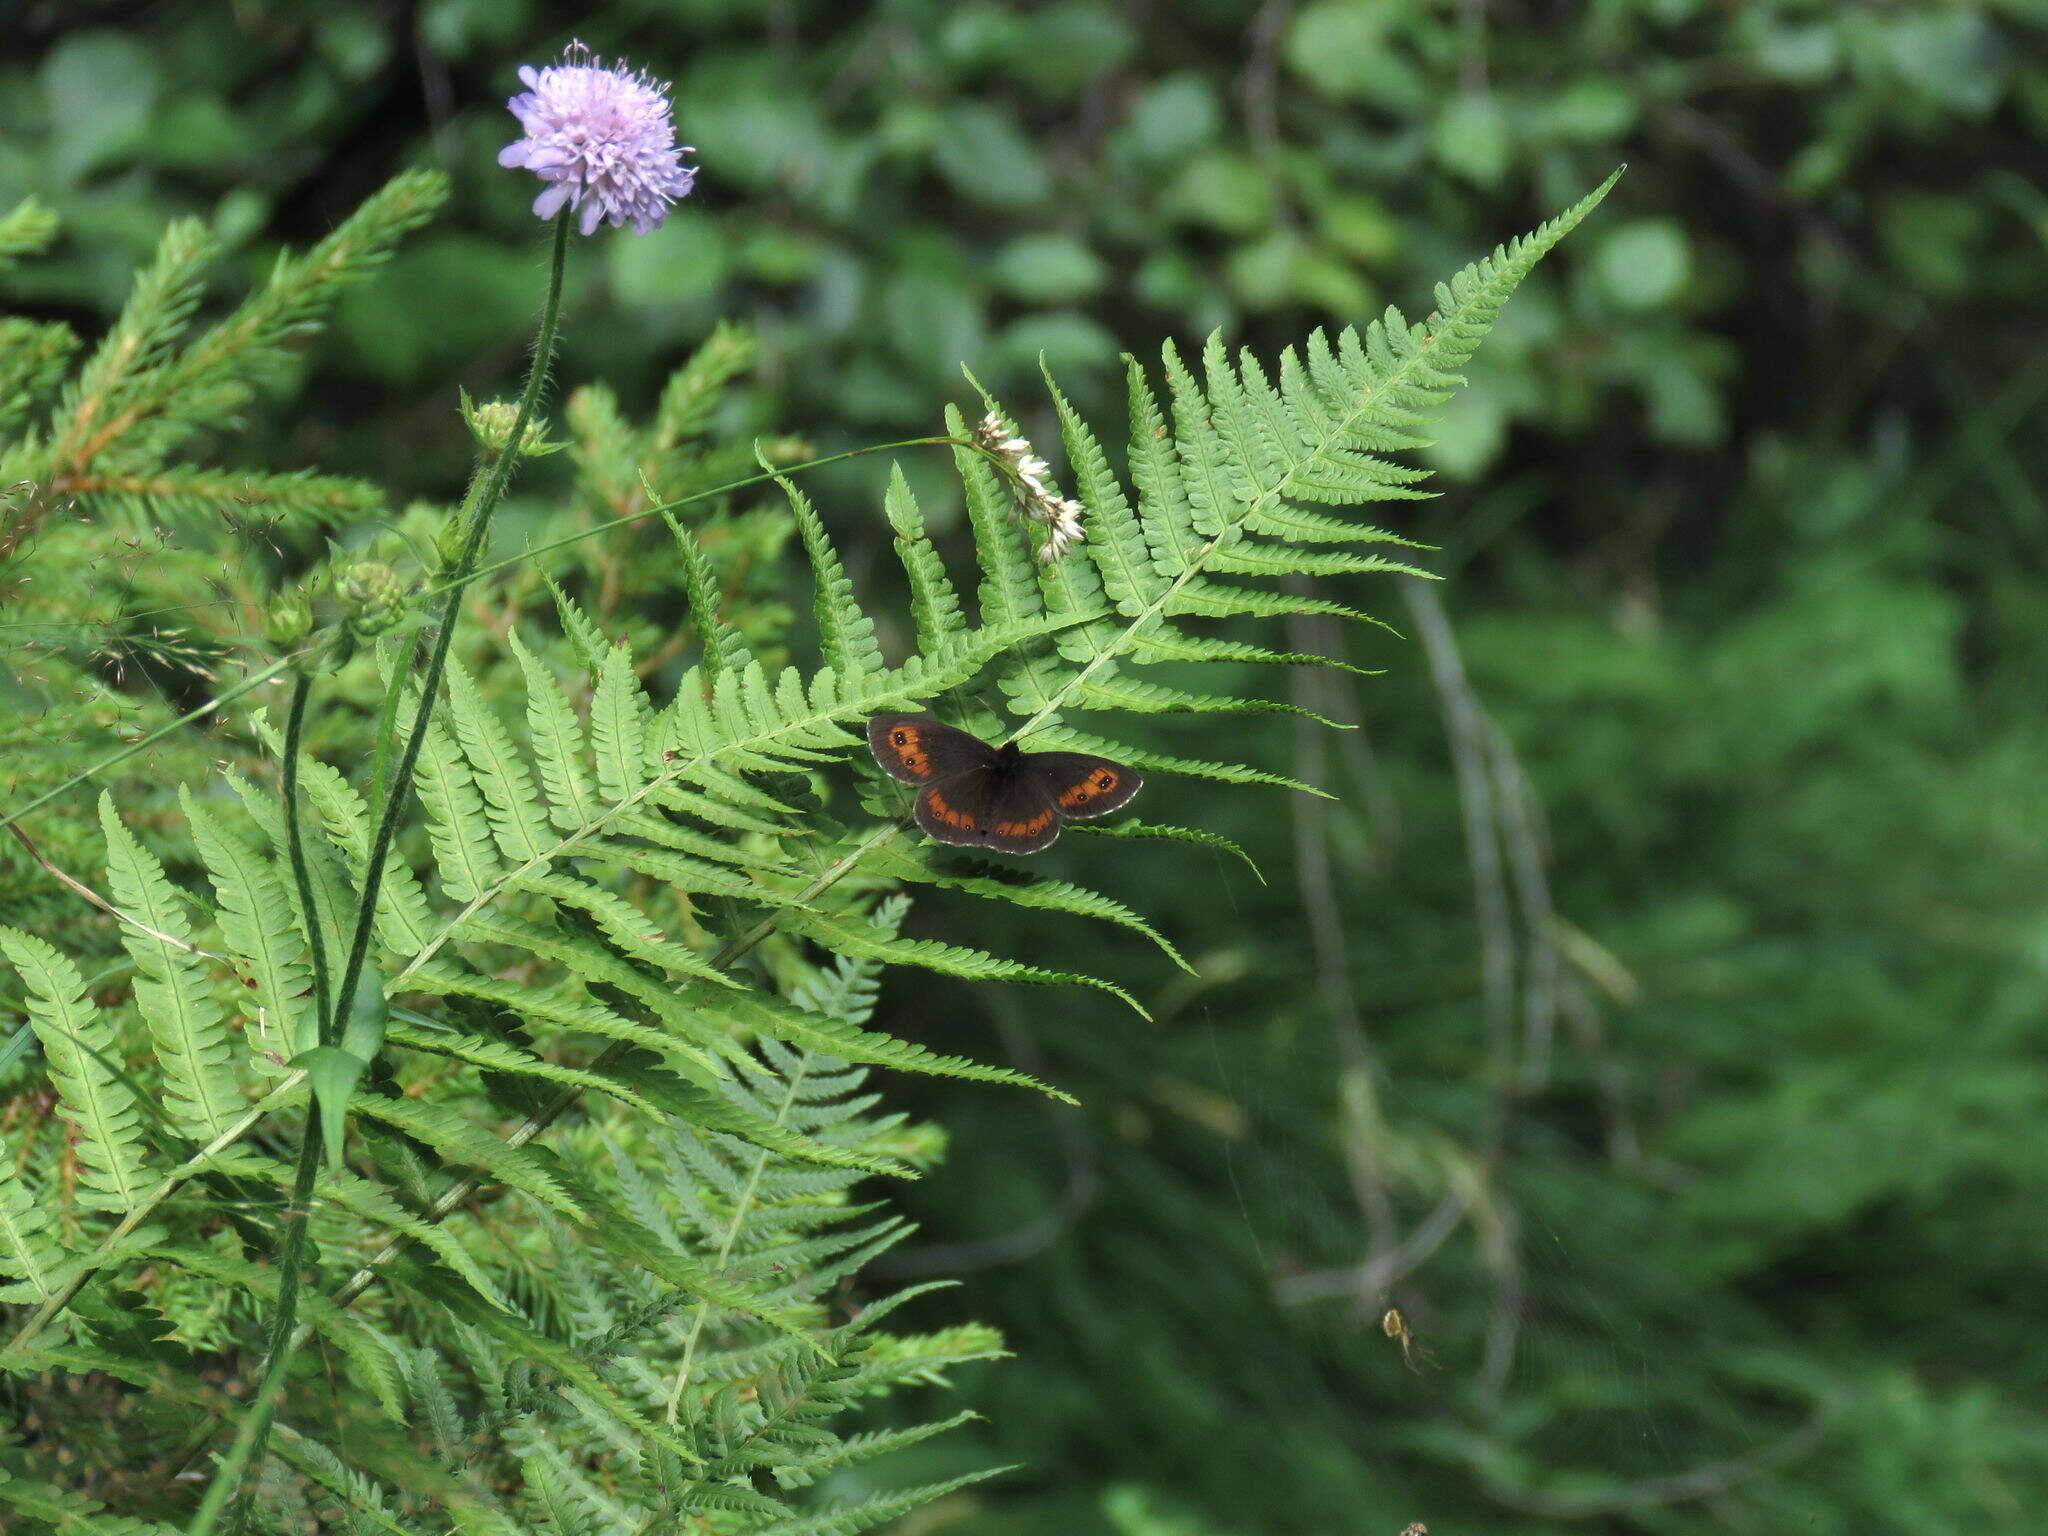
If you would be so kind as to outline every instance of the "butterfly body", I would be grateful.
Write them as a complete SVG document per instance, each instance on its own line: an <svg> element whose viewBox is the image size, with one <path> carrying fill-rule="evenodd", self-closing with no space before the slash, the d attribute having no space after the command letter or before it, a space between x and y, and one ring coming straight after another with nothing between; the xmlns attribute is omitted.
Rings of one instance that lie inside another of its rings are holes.
<svg viewBox="0 0 2048 1536"><path fill-rule="evenodd" d="M1012 742L996 748L970 734L927 716L878 715L867 724L868 741L878 763L893 779L921 786L915 805L916 822L934 840L959 846L981 846L1015 854L1037 853L1054 842L1064 821L1104 815L1126 804L1142 785L1142 778L1128 767L1088 754L1066 752L1024 753Z"/></svg>

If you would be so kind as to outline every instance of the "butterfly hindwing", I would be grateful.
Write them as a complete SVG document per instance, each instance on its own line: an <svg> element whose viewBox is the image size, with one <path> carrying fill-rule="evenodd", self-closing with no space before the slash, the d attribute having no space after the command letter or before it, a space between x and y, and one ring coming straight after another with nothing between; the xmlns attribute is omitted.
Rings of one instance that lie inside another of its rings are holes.
<svg viewBox="0 0 2048 1536"><path fill-rule="evenodd" d="M1142 776L1128 767L1088 754L1065 752L1027 754L1024 765L1042 784L1063 819L1086 819L1108 814L1126 805L1142 786Z"/></svg>
<svg viewBox="0 0 2048 1536"><path fill-rule="evenodd" d="M885 772L901 782L923 785L939 782L976 768L987 768L995 759L995 751L969 733L947 725L929 716L877 715L868 721L867 736L872 753Z"/></svg>
<svg viewBox="0 0 2048 1536"><path fill-rule="evenodd" d="M1030 759L1026 758L998 783L980 829L980 844L999 851L1022 855L1042 851L1058 837L1061 816L1047 788L1037 775L1029 771Z"/></svg>
<svg viewBox="0 0 2048 1536"><path fill-rule="evenodd" d="M915 818L921 828L936 841L959 846L977 846L981 844L980 825L990 802L985 774L967 773L945 782L928 785L917 795L914 807Z"/></svg>

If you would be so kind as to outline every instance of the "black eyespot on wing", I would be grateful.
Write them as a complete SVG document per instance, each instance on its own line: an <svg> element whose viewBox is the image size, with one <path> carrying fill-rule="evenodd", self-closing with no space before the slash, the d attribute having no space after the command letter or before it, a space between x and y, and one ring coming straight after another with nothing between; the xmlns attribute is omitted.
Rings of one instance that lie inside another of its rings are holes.
<svg viewBox="0 0 2048 1536"><path fill-rule="evenodd" d="M994 761L994 751L970 734L927 716L884 714L869 719L866 736L872 753L885 772L899 781L921 785L937 782Z"/></svg>

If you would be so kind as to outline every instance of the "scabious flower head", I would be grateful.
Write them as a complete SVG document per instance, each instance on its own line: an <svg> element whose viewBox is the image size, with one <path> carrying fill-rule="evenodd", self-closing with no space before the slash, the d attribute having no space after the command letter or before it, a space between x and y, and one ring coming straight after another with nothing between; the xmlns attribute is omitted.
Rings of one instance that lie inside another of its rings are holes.
<svg viewBox="0 0 2048 1536"><path fill-rule="evenodd" d="M521 66L518 76L530 88L508 102L525 135L500 152L500 165L529 169L548 184L532 205L535 215L550 220L565 206L577 212L582 234L591 235L602 221L619 228L630 219L637 233L646 234L664 222L670 205L691 192L696 171L680 162L691 146L676 146L666 87L621 66L607 66L579 44L571 44L561 63L540 68Z"/></svg>
<svg viewBox="0 0 2048 1536"><path fill-rule="evenodd" d="M974 441L990 453L1001 465L1011 480L1016 508L1027 523L1041 524L1045 532L1036 549L1039 560L1050 563L1063 557L1071 545L1085 540L1082 524L1085 506L1073 498L1062 498L1048 480L1050 465L1036 453L1028 439L1013 435L993 410L975 426Z"/></svg>

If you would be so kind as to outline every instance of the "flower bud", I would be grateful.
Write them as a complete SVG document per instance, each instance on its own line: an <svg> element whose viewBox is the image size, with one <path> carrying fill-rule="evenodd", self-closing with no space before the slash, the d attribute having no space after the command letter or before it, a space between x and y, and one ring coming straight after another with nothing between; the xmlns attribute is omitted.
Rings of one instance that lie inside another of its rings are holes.
<svg viewBox="0 0 2048 1536"><path fill-rule="evenodd" d="M280 652L287 652L298 646L311 632L313 619L310 601L303 587L295 587L277 593L262 621L262 631L265 641Z"/></svg>
<svg viewBox="0 0 2048 1536"><path fill-rule="evenodd" d="M486 452L495 456L503 452L509 442L518 414L517 405L504 401L473 402L464 390L461 394L461 412L475 439ZM543 435L544 422L536 419L528 421L519 449L521 456L540 457L559 451L566 444L546 442Z"/></svg>
<svg viewBox="0 0 2048 1536"><path fill-rule="evenodd" d="M368 639L387 632L403 621L406 611L406 584L388 565L374 561L361 561L350 566L341 573L336 589L347 629L358 638Z"/></svg>

